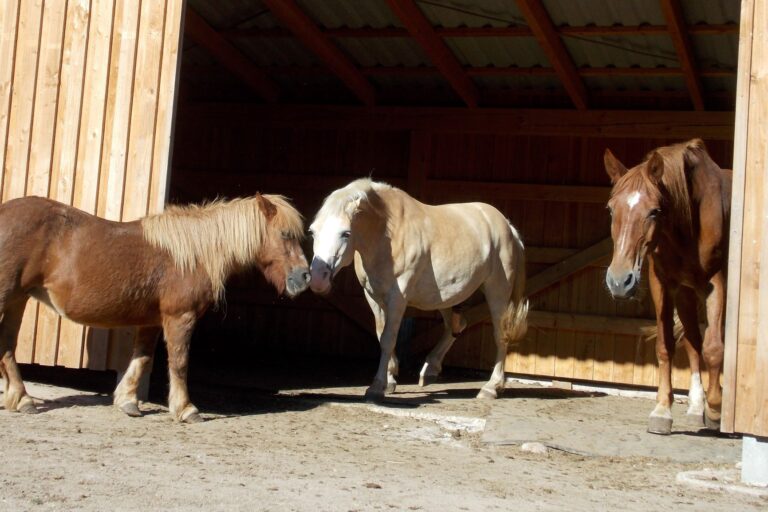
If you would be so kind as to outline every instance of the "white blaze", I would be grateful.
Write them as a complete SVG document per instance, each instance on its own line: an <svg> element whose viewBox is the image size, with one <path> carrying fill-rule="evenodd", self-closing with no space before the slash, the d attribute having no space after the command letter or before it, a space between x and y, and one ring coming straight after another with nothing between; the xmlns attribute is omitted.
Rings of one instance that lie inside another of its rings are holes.
<svg viewBox="0 0 768 512"><path fill-rule="evenodd" d="M639 201L641 196L640 192L636 191L630 195L627 200L627 204L631 210L635 205L637 205Z"/></svg>

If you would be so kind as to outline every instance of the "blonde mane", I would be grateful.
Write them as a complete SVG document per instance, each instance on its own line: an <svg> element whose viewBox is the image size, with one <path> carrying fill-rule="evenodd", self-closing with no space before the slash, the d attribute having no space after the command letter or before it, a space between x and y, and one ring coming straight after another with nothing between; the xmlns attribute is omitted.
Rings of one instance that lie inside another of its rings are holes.
<svg viewBox="0 0 768 512"><path fill-rule="evenodd" d="M693 229L691 201L685 169L689 152L702 152L707 154L703 141L699 139L694 139L689 141L655 149L647 154L641 165L636 167L621 178L612 191L612 196L616 195L627 189L632 190L642 190L658 199L661 193L657 186L652 182L642 170L655 152L662 157L664 164L664 171L662 177L662 182L671 202L668 213L673 214L679 227L687 234L693 234Z"/></svg>
<svg viewBox="0 0 768 512"><path fill-rule="evenodd" d="M255 264L268 235L267 226L272 224L285 236L301 239L303 235L303 219L298 211L282 196L265 194L225 201L218 199L202 205L169 206L163 213L146 217L141 220L144 237L151 245L168 251L178 268L185 273L202 267L210 279L215 301L219 301L223 296L226 280L235 269ZM259 204L262 196L276 207L276 215L268 220Z"/></svg>
<svg viewBox="0 0 768 512"><path fill-rule="evenodd" d="M351 219L357 211L367 208L380 214L385 215L385 210L377 192L388 190L395 188L385 183L372 181L370 178L361 178L350 183L344 187L336 190L326 197L320 210L317 216L319 218L321 214L325 215L334 214L343 214Z"/></svg>

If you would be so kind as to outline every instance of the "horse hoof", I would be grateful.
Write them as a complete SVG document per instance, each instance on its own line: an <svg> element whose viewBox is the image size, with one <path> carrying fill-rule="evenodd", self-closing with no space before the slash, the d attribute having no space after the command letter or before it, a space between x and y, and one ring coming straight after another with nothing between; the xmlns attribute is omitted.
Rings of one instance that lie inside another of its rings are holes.
<svg viewBox="0 0 768 512"><path fill-rule="evenodd" d="M428 385L433 384L437 382L437 375L423 375L425 376L420 376L419 383L419 387L424 387Z"/></svg>
<svg viewBox="0 0 768 512"><path fill-rule="evenodd" d="M126 402L119 406L119 409L129 417L140 417L143 415L139 409L137 404L133 402Z"/></svg>
<svg viewBox="0 0 768 512"><path fill-rule="evenodd" d="M397 386L397 382L388 382L388 383L385 390L385 394L391 394L395 392Z"/></svg>
<svg viewBox="0 0 768 512"><path fill-rule="evenodd" d="M28 402L24 404L19 406L17 410L21 413L26 414L38 414L40 411L36 408L34 404L30 402Z"/></svg>
<svg viewBox="0 0 768 512"><path fill-rule="evenodd" d="M720 431L720 419L714 419L705 413L699 418L703 419L704 426L707 430Z"/></svg>
<svg viewBox="0 0 768 512"><path fill-rule="evenodd" d="M707 420L704 420L704 415L703 411L692 411L688 410L686 416L690 423L695 423L699 425L705 425Z"/></svg>
<svg viewBox="0 0 768 512"><path fill-rule="evenodd" d="M384 397L384 393L381 391L375 390L368 388L365 393L364 398L366 402L373 403L379 403L383 401Z"/></svg>
<svg viewBox="0 0 768 512"><path fill-rule="evenodd" d="M478 399L496 399L498 395L496 391L497 390L490 390L482 387L477 396Z"/></svg>
<svg viewBox="0 0 768 512"><path fill-rule="evenodd" d="M670 435L672 430L672 426L673 420L670 418L659 416L650 416L649 421L648 428L648 432L653 434L664 435Z"/></svg>
<svg viewBox="0 0 768 512"><path fill-rule="evenodd" d="M181 419L181 422L189 424L192 424L204 422L204 420L200 415L198 412L193 412Z"/></svg>

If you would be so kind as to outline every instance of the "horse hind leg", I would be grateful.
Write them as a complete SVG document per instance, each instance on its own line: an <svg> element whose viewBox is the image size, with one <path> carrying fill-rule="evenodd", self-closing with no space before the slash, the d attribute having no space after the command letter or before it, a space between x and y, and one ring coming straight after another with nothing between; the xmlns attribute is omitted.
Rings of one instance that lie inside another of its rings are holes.
<svg viewBox="0 0 768 512"><path fill-rule="evenodd" d="M502 318L508 308L517 307L517 304L509 302L510 294L500 290L492 289L486 284L485 293L489 308L494 329L494 338L496 346L496 354L495 363L489 381L482 387L476 398L487 399L495 399L503 392L505 385L505 371L504 367L507 353L507 346L503 331Z"/></svg>
<svg viewBox="0 0 768 512"><path fill-rule="evenodd" d="M450 309L440 310L444 324L444 330L437 344L428 355L420 373L419 384L422 387L434 383L441 372L442 368L442 362L446 354L451 347L459 333L466 328L466 321L461 314Z"/></svg>
<svg viewBox="0 0 768 512"><path fill-rule="evenodd" d="M153 327L140 329L135 342L131 361L114 393L114 405L127 415L133 417L141 416L138 404L137 390L143 375L151 365L160 329Z"/></svg>
<svg viewBox="0 0 768 512"><path fill-rule="evenodd" d="M15 352L18 336L27 300L25 299L6 306L0 325L0 371L5 382L4 403L6 410L32 414L38 412L33 400L27 393L15 358Z"/></svg>

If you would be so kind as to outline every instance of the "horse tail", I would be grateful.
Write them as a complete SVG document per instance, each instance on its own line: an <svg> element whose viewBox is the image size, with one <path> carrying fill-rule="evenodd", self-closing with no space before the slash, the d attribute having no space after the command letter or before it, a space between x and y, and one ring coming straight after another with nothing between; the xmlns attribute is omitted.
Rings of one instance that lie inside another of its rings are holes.
<svg viewBox="0 0 768 512"><path fill-rule="evenodd" d="M673 316L674 325L673 326L673 337L675 340L676 344L681 343L684 333L684 328L675 308ZM640 330L645 341L655 341L658 335L657 328L656 326L651 326L647 327L642 327Z"/></svg>
<svg viewBox="0 0 768 512"><path fill-rule="evenodd" d="M512 224L509 224L513 236L514 252L514 267L513 276L514 282L509 304L501 320L501 334L502 340L508 347L522 340L528 329L527 317L529 305L528 299L524 296L526 283L524 245L517 231Z"/></svg>

